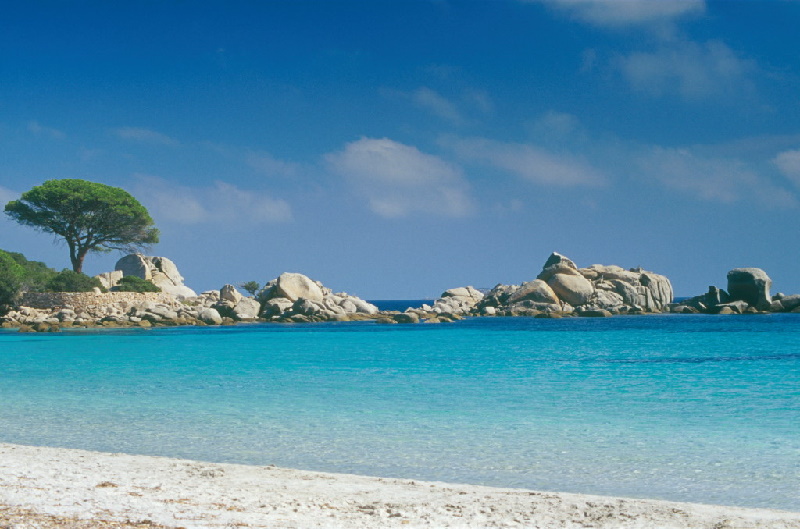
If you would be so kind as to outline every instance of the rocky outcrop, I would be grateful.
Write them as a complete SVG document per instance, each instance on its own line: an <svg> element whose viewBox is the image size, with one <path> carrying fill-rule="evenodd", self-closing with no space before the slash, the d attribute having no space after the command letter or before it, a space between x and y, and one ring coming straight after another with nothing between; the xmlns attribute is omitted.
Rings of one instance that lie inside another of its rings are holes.
<svg viewBox="0 0 800 529"><path fill-rule="evenodd" d="M267 283L257 297L261 309L260 316L269 321L299 322L316 321L343 321L372 316L378 313L377 307L355 296L344 293L335 293L330 289L304 275L297 273L286 273Z"/></svg>
<svg viewBox="0 0 800 529"><path fill-rule="evenodd" d="M729 271L727 275L728 291L710 285L707 293L685 300L680 303L671 305L671 311L678 313L738 314L769 312L800 312L800 295L793 295L787 296L778 292L775 296L770 296L771 280L765 271L759 268L737 268Z"/></svg>
<svg viewBox="0 0 800 529"><path fill-rule="evenodd" d="M448 289L434 303L433 307L429 311L437 314L469 314L473 309L483 298L484 294L471 286Z"/></svg>
<svg viewBox="0 0 800 529"><path fill-rule="evenodd" d="M473 313L487 315L528 315L573 313L586 316L603 316L610 314L641 312L662 312L672 301L673 293L670 281L664 276L638 268L626 270L618 266L594 265L587 268L580 268L570 259L558 253L554 253L549 256L536 279L519 285L498 285L486 294L483 300L475 306Z"/></svg>
<svg viewBox="0 0 800 529"><path fill-rule="evenodd" d="M586 278L591 281L597 292L598 305L609 309L627 307L639 308L646 312L663 312L673 300L673 290L670 280L664 276L638 268L626 270L618 266L593 265L587 268L580 269L581 274Z"/></svg>
<svg viewBox="0 0 800 529"><path fill-rule="evenodd" d="M135 276L150 281L160 288L162 292L172 295L179 299L183 299L198 296L192 289L184 285L184 280L174 262L165 257L152 257L139 254L130 254L117 261L115 271L97 276L106 288L111 290L123 276Z"/></svg>
<svg viewBox="0 0 800 529"><path fill-rule="evenodd" d="M727 276L728 288L728 294L732 300L739 300L743 301L759 310L769 310L771 302L770 290L772 282L768 275L761 268L737 268L728 272Z"/></svg>

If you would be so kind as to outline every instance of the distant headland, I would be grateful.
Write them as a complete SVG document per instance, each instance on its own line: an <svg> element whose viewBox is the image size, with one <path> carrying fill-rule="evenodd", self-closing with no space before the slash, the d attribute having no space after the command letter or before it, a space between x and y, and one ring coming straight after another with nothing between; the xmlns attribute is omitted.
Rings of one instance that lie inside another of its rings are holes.
<svg viewBox="0 0 800 529"><path fill-rule="evenodd" d="M671 281L667 277L641 268L625 269L615 265L593 265L580 269L570 258L554 252L548 257L537 277L518 285L498 285L485 292L469 286L448 289L430 305L409 308L405 311L380 311L375 305L348 293L336 292L300 273L284 273L262 286L254 281L240 285L249 295L244 294L232 284L198 294L186 285L176 265L168 258L131 254L119 259L114 271L94 276L97 286L86 292L23 292L19 299L0 319L2 327L30 331L47 332L76 327L142 327L188 325L228 325L244 322L300 323L334 321L373 321L377 323L443 323L469 317L528 317L545 318L588 317L664 313L750 314L776 312L800 312L800 295L770 294L771 280L764 270L756 268L736 268L727 274L727 290L712 285L707 293L675 303Z"/></svg>

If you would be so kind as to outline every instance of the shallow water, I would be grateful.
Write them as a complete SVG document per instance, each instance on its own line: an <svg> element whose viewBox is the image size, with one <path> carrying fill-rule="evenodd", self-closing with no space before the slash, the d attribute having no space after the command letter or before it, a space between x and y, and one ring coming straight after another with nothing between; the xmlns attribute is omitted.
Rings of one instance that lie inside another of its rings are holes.
<svg viewBox="0 0 800 529"><path fill-rule="evenodd" d="M305 469L563 491L800 510L800 314L760 316L652 316L551 320L520 318L485 318L440 325L387 326L365 323L287 325L263 324L216 328L192 327L145 330L70 331L57 334L0 333L0 441L6 442L301 468Z"/></svg>

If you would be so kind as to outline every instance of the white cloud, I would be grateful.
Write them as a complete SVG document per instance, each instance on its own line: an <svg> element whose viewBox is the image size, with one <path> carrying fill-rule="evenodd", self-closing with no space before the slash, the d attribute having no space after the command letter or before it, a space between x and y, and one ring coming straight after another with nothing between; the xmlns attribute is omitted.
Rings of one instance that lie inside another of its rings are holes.
<svg viewBox="0 0 800 529"><path fill-rule="evenodd" d="M554 136L558 138L565 138L579 129L579 121L576 116L571 114L553 111L549 111L532 123L532 128L535 133L545 136Z"/></svg>
<svg viewBox="0 0 800 529"><path fill-rule="evenodd" d="M155 144L167 146L175 146L180 143L176 140L159 132L144 128L134 127L123 127L112 130L112 132L121 139L145 143Z"/></svg>
<svg viewBox="0 0 800 529"><path fill-rule="evenodd" d="M36 135L43 135L48 136L55 139L62 139L66 138L66 134L63 132L57 129L41 125L38 121L30 121L27 125L27 130L32 133Z"/></svg>
<svg viewBox="0 0 800 529"><path fill-rule="evenodd" d="M667 187L680 191L700 200L730 204L745 201L754 201L763 206L772 207L793 207L797 205L797 199L793 193L772 183L769 179L748 167L744 162L734 158L709 158L700 156L687 149L652 147L633 157L635 166L643 177L652 177Z"/></svg>
<svg viewBox="0 0 800 529"><path fill-rule="evenodd" d="M671 21L682 16L701 13L705 11L705 0L527 0L540 2L567 11L581 21L594 25L604 27L620 27L640 25Z"/></svg>
<svg viewBox="0 0 800 529"><path fill-rule="evenodd" d="M268 176L293 177L297 175L299 171L299 165L294 163L284 161L276 158L270 154L265 152L252 152L246 155L246 162L252 168Z"/></svg>
<svg viewBox="0 0 800 529"><path fill-rule="evenodd" d="M785 176L791 180L797 187L800 187L800 150L792 150L782 152L776 156L773 162Z"/></svg>
<svg viewBox="0 0 800 529"><path fill-rule="evenodd" d="M363 138L346 145L344 149L326 156L326 161L335 172L343 176L356 191L367 199L370 209L381 216L389 218L403 217L415 212L453 217L467 216L474 207L468 192L468 186L459 168L435 156L421 152L416 148L386 138L382 139Z"/></svg>
<svg viewBox="0 0 800 529"><path fill-rule="evenodd" d="M147 207L156 220L190 225L201 224L233 224L245 227L256 224L285 222L293 219L290 205L283 200L275 199L263 192L241 189L229 183L218 181L209 187L194 187L178 185L157 177L142 175L136 175L138 182L136 194Z"/></svg>
<svg viewBox="0 0 800 529"><path fill-rule="evenodd" d="M746 77L755 67L751 61L741 59L726 45L719 41L710 41L704 44L689 42L678 42L664 47L654 52L637 52L617 59L616 64L623 76L634 89L658 96L668 93L676 93L689 98L700 98L722 93L736 92L740 90Z"/></svg>
<svg viewBox="0 0 800 529"><path fill-rule="evenodd" d="M464 95L464 101L477 109L484 114L490 114L494 112L494 104L489 94L484 91L472 89L467 91Z"/></svg>
<svg viewBox="0 0 800 529"><path fill-rule="evenodd" d="M602 173L576 156L557 154L532 144L505 143L481 138L462 139L447 138L441 141L446 146L452 149L461 157L479 161L509 172L539 185L564 187L581 186L596 186L605 184L605 178Z"/></svg>
<svg viewBox="0 0 800 529"><path fill-rule="evenodd" d="M418 106L428 110L439 117L455 123L463 122L463 118L455 105L447 99L432 89L426 87L422 87L412 92L411 97L412 101Z"/></svg>

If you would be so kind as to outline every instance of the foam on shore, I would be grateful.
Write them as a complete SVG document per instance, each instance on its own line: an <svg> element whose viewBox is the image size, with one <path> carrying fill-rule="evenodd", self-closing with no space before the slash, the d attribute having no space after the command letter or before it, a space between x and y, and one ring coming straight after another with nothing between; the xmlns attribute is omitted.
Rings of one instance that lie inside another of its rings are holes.
<svg viewBox="0 0 800 529"><path fill-rule="evenodd" d="M150 522L170 527L266 527L297 528L313 527L344 528L401 527L553 527L698 528L800 528L800 513L635 499L543 492L301 471L281 468L211 463L156 457L100 453L79 450L0 444L0 504L26 508L39 513L73 518Z"/></svg>

